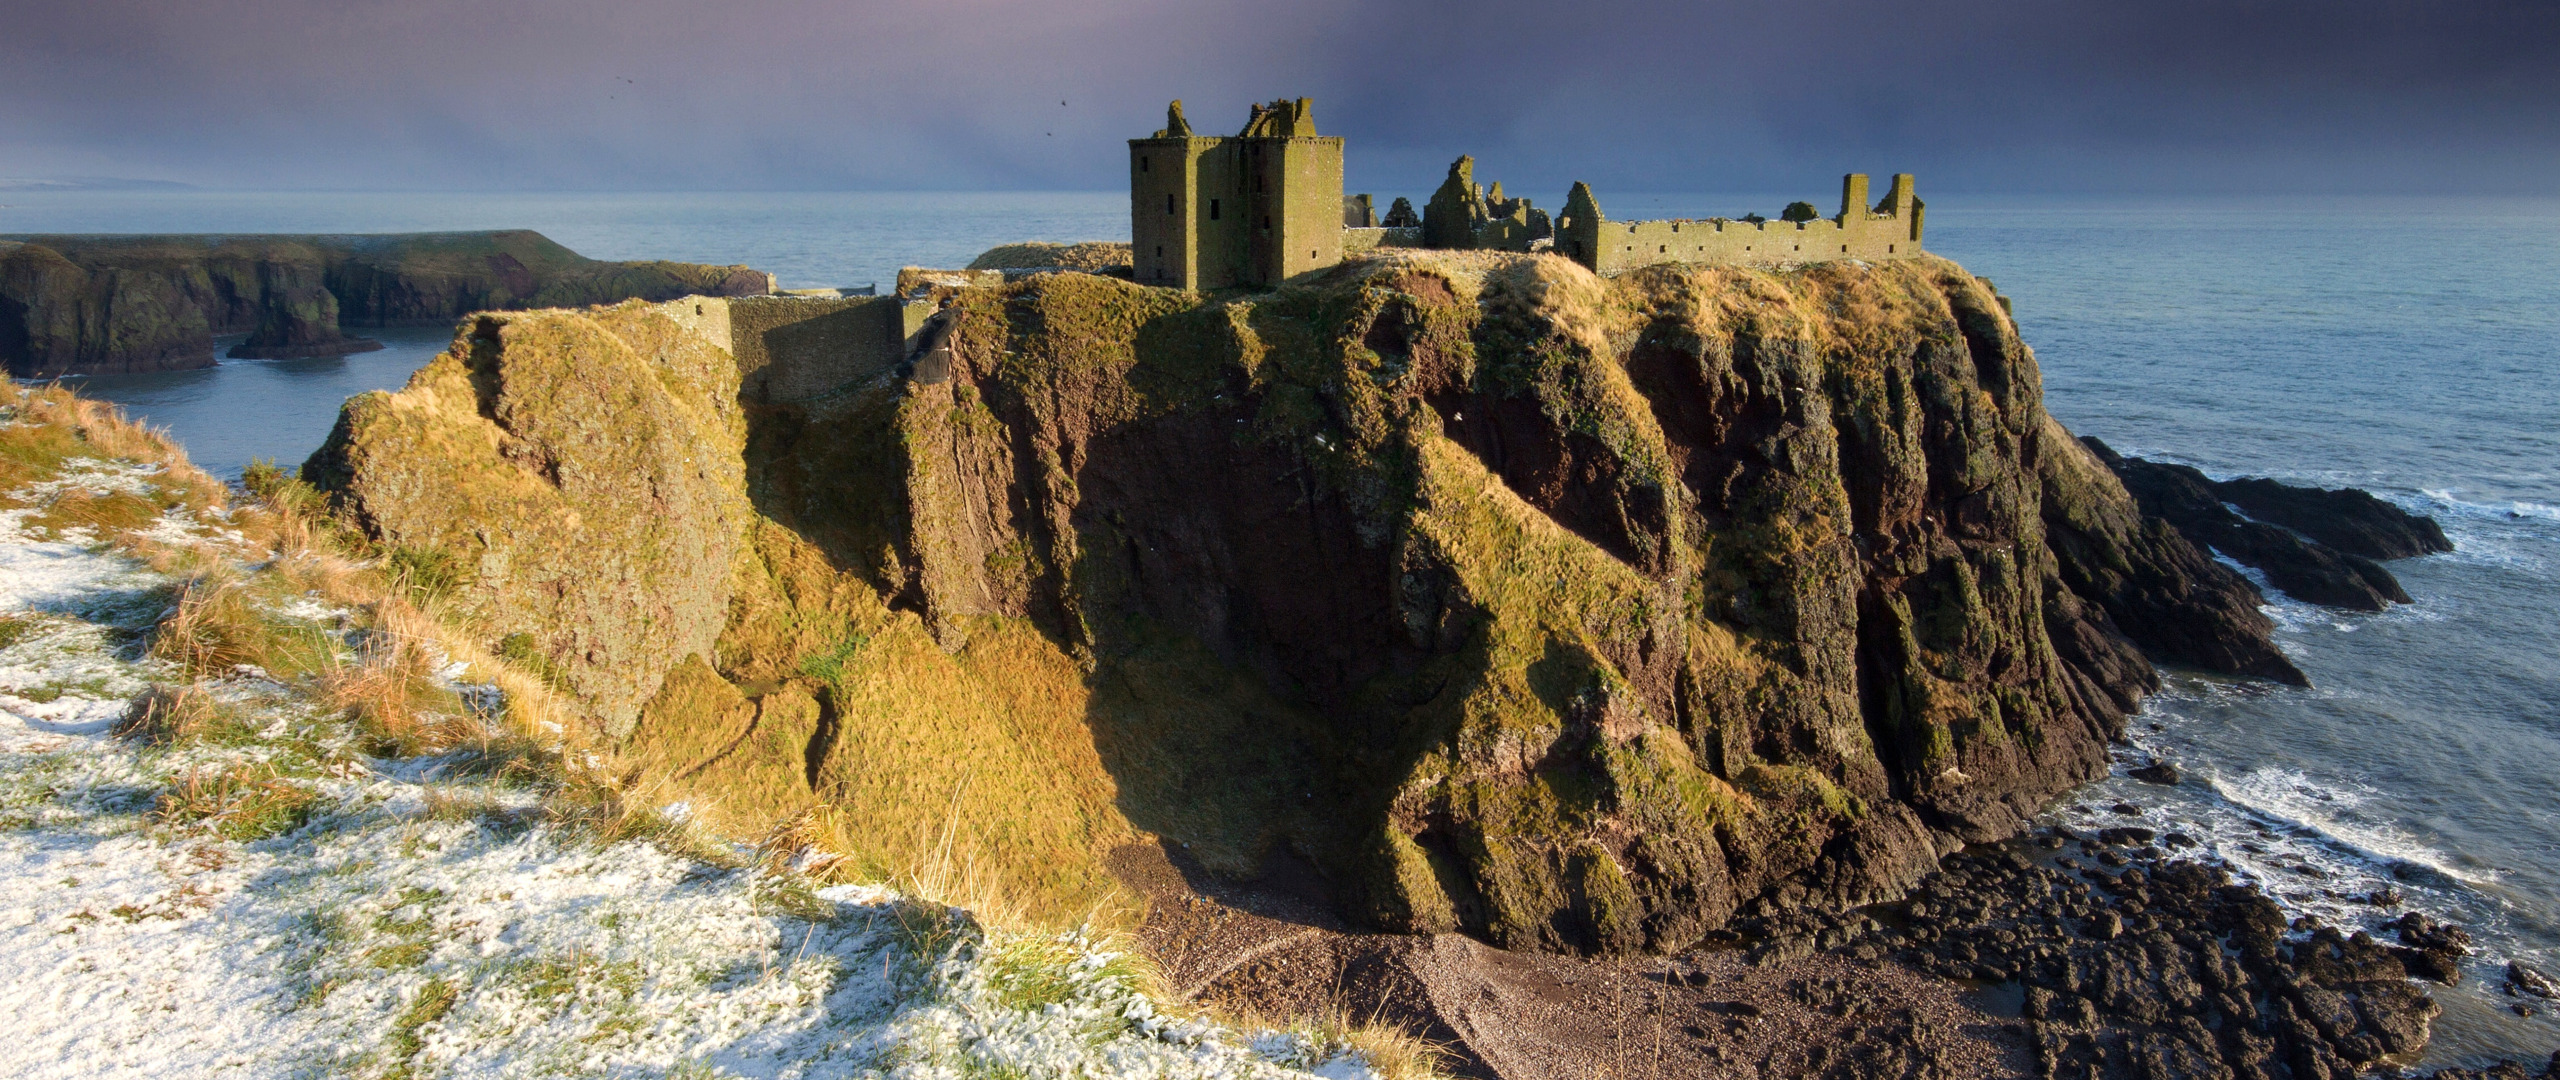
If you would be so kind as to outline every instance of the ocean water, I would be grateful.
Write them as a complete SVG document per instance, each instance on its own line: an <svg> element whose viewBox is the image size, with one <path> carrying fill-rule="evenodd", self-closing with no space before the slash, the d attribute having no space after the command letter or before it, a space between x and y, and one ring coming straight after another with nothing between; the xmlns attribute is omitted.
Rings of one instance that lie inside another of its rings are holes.
<svg viewBox="0 0 2560 1080"><path fill-rule="evenodd" d="M2510 957L2560 973L2560 202L2445 200L2077 201L1948 197L1931 207L1929 247L1998 282L2042 364L2049 409L2067 425L2133 454L2191 463L2212 474L2361 487L2442 522L2457 552L2391 564L2417 603L2370 615L2338 613L2269 594L2281 642L2316 684L2306 690L2176 671L2136 723L2116 776L2066 797L2054 820L2183 830L2299 912L2349 926L2376 926L2384 913L2355 899L2388 884L2410 905L2472 928L2480 950L2462 986L2434 991L2447 1010L2425 1065L2546 1055L2560 1045L2560 1021L2515 1016L2499 986ZM0 195L0 233L71 231L333 232L532 227L590 256L751 263L798 287L888 282L899 265L957 265L997 242L1126 238L1124 194L396 195L61 193ZM450 337L434 329L385 333L386 350L331 360L226 363L206 371L86 380L86 388L171 428L208 467L233 475L254 456L296 462L323 439L345 395L398 385ZM1603 204L1621 217L1772 213L1792 195L1666 193L1611 196ZM2189 774L2176 788L2138 783L2120 775L2159 755Z"/></svg>

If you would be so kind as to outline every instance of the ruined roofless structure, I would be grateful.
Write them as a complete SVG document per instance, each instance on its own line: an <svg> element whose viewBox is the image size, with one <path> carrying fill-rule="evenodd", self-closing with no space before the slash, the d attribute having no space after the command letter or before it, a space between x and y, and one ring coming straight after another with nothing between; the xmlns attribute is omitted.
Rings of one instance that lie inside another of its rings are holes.
<svg viewBox="0 0 2560 1080"><path fill-rule="evenodd" d="M1195 136L1175 99L1168 109L1167 127L1148 138L1130 140L1133 277L1138 284L1198 290L1268 286L1342 262L1351 213L1343 192L1344 139L1316 135L1308 98L1255 105L1244 131L1234 137ZM1502 200L1501 209L1519 220L1494 219L1488 195L1475 192L1468 158L1460 159L1419 229L1360 228L1354 249L1389 245L1555 252L1604 275L1664 263L1777 267L1844 258L1880 260L1919 255L1925 215L1910 174L1895 174L1885 197L1870 208L1868 176L1846 175L1838 217L1801 222L1714 219L1609 222L1587 184L1576 182L1548 237L1528 200ZM1465 196L1464 217L1442 213L1453 189ZM1446 216L1449 223L1435 232L1432 219Z"/></svg>
<svg viewBox="0 0 2560 1080"><path fill-rule="evenodd" d="M1137 283L1200 290L1242 285L1264 287L1341 262L1344 223L1343 138L1317 136L1306 97L1255 106L1244 130L1235 137L1194 136L1177 100L1170 105L1167 127L1148 139L1130 139L1134 279Z"/></svg>
<svg viewBox="0 0 2560 1080"><path fill-rule="evenodd" d="M1774 266L1847 258L1878 260L1912 257L1920 252L1926 206L1915 197L1912 174L1894 175L1887 196L1871 209L1867 204L1869 181L1864 173L1844 176L1841 212L1836 218L1800 222L1715 219L1607 222L1587 184L1576 182L1555 225L1553 250L1603 274L1663 263Z"/></svg>

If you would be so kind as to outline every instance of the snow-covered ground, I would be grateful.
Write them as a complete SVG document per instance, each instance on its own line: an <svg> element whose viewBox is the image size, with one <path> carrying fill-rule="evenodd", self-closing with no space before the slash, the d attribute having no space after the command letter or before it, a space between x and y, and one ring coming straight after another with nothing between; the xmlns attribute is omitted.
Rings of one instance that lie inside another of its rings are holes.
<svg viewBox="0 0 2560 1080"><path fill-rule="evenodd" d="M1247 1033L1157 1014L1127 960L1078 935L988 932L962 913L859 884L820 889L791 869L698 860L648 841L601 842L541 811L539 791L474 777L451 761L369 759L331 710L253 669L195 690L246 721L227 738L150 742L113 733L135 695L190 680L143 650L149 629L168 610L176 583L83 534L30 535L27 509L0 511L0 1028L0 1077L382 1076L1371 1077L1357 1053L1304 1032ZM45 484L102 491L150 484L151 469L79 459ZM343 611L299 601L272 612L344 639ZM178 511L151 528L163 542L224 534Z"/></svg>

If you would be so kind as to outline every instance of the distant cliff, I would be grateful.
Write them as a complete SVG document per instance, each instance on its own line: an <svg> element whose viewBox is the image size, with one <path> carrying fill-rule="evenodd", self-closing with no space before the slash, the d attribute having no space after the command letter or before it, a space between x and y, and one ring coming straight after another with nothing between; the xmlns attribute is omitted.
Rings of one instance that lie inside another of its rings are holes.
<svg viewBox="0 0 2560 1080"><path fill-rule="evenodd" d="M2106 770L2107 745L2158 678L2144 654L2295 681L2251 586L2138 505L2103 463L2044 413L2037 363L1987 284L1935 257L1782 272L1660 266L1605 280L1559 257L1432 252L1363 259L1267 295L1213 297L1070 273L957 292L944 318L947 358L789 406L741 398L735 376L685 335L695 307L485 316L402 392L357 398L304 474L386 545L437 549L472 574L453 602L544 664L596 711L636 777L655 777L744 833L808 813L868 861L907 866L963 836L976 865L1058 895L1097 884L1100 850L1141 830L1178 840L1216 871L1251 876L1282 848L1313 861L1344 908L1390 929L1461 929L1510 946L1606 951L1682 947L1752 905L1890 896L1957 844L2010 834L2051 797Z"/></svg>
<svg viewBox="0 0 2560 1080"><path fill-rule="evenodd" d="M363 235L69 235L0 237L0 365L19 378L210 367L217 335L247 333L233 357L278 358L330 355L380 347L345 332L344 327L450 322L472 311L606 303L635 298L661 300L689 294L734 295L769 291L770 277L745 267L662 262L611 262L588 259L532 231Z"/></svg>

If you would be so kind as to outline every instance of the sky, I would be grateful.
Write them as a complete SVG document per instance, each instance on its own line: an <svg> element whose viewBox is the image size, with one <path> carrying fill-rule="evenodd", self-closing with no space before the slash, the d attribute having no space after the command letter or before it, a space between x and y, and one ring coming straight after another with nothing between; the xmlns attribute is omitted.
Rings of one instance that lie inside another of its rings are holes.
<svg viewBox="0 0 2560 1080"><path fill-rule="evenodd" d="M1540 193L1586 179L1605 192L1835 186L1841 172L1914 172L1936 192L2560 195L2560 0L1791 0L1787 2L1432 0L908 0L517 0L0 0L0 177L124 177L243 189L470 190L1108 190L1126 183L1126 138L1150 135L1177 96L1202 133L1240 129L1251 101L1308 96L1320 131L1346 137L1350 188L1426 192L1460 152L1476 156L1479 176Z"/></svg>

